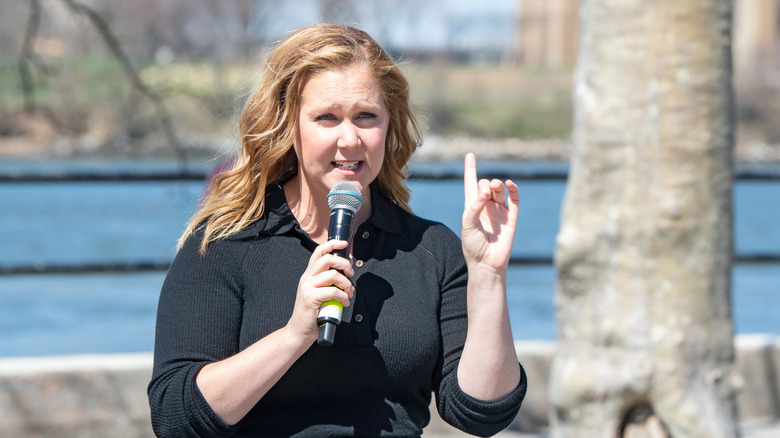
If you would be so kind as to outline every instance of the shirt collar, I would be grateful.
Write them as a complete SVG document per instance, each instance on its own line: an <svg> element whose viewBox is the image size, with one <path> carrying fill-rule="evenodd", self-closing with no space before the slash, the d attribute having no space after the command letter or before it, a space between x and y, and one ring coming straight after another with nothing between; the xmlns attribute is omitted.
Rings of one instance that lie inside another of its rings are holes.
<svg viewBox="0 0 780 438"><path fill-rule="evenodd" d="M262 234L277 235L286 233L295 228L300 229L298 223L289 207L281 184L273 183L266 189L265 211L260 220L234 236L238 238ZM384 231L400 235L402 232L400 219L401 209L396 203L390 200L375 187L371 184L372 213L367 222Z"/></svg>
<svg viewBox="0 0 780 438"><path fill-rule="evenodd" d="M289 207L281 183L272 183L268 188L266 192L265 207L265 212L262 219L258 223L260 229L259 231L273 235L282 234L287 232L295 227L299 227L298 223Z"/></svg>
<svg viewBox="0 0 780 438"><path fill-rule="evenodd" d="M394 202L389 199L378 189L372 184L370 187L371 191L372 207L372 214L368 221L378 228L384 231L399 235L403 233L400 223L401 208Z"/></svg>
<svg viewBox="0 0 780 438"><path fill-rule="evenodd" d="M297 226L297 222L289 208L282 188L279 183L272 183L266 188L264 213L259 219L234 235L230 236L231 239L242 239L255 237L264 234L268 234L272 235L285 233Z"/></svg>

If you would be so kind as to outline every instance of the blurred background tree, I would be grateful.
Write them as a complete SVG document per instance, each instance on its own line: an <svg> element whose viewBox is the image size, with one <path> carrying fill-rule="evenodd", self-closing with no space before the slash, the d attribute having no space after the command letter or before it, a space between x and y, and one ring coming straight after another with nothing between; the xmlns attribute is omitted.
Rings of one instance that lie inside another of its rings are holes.
<svg viewBox="0 0 780 438"><path fill-rule="evenodd" d="M732 82L731 35L731 0L698 0L646 3L616 0L590 0L584 5L579 61L574 83L575 108L574 151L556 250L559 345L552 370L550 389L552 437L634 438L643 437L731 438L737 436L735 394L737 390L731 309L732 217L732 158L735 130Z"/></svg>

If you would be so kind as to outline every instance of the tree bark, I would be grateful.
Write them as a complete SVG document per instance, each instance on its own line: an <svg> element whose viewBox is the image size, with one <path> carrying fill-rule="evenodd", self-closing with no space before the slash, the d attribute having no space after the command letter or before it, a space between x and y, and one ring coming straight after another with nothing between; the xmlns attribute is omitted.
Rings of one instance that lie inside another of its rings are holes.
<svg viewBox="0 0 780 438"><path fill-rule="evenodd" d="M634 0L587 0L581 8L580 45L574 88L575 117L573 158L556 249L559 350L554 361L550 387L552 437L689 437L716 438L737 436L734 393L736 381L730 299L732 243L732 155L734 134L730 36L731 0L642 1Z"/></svg>

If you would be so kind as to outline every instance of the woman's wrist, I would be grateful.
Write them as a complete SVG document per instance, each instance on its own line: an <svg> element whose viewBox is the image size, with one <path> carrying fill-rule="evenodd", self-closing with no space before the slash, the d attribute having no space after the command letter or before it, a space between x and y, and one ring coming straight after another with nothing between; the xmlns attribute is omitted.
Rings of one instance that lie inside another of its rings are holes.
<svg viewBox="0 0 780 438"><path fill-rule="evenodd" d="M298 351L300 356L311 347L317 339L317 333L315 330L314 334L302 333L294 328L289 324L280 329L278 334L283 341L287 344L287 348L293 351Z"/></svg>
<svg viewBox="0 0 780 438"><path fill-rule="evenodd" d="M493 288L499 287L505 289L506 285L507 267L496 268L489 265L478 263L467 263L468 275L470 286L473 285L478 287Z"/></svg>

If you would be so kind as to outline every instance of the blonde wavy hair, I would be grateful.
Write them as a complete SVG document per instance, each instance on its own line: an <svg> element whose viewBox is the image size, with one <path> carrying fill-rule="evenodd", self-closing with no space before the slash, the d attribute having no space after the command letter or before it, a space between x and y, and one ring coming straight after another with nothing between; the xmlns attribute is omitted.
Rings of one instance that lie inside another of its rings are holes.
<svg viewBox="0 0 780 438"><path fill-rule="evenodd" d="M384 160L378 176L372 184L390 199L409 212L410 191L406 185L407 167L412 155L421 142L421 131L409 103L409 84L391 57L365 32L345 25L317 24L297 30L280 42L268 56L263 77L243 108L239 122L241 150L232 170L217 174L213 179L201 207L190 220L185 231L179 240L179 247L201 226L205 227L200 249L203 254L211 242L233 235L261 217L265 208L265 192L270 184L286 181L298 172L298 162L293 145L302 92L307 80L318 73L356 64L367 67L379 83L390 118L386 139Z"/></svg>

